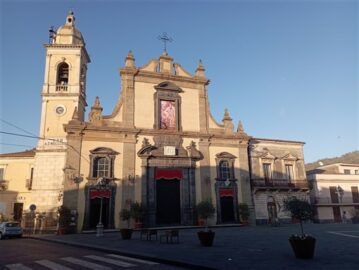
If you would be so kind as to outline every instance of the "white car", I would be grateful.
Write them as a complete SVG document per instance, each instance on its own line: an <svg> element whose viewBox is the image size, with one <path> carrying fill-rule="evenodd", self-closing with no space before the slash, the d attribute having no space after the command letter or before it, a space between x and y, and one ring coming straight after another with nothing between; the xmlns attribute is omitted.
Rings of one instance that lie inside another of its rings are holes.
<svg viewBox="0 0 359 270"><path fill-rule="evenodd" d="M21 227L19 222L11 221L9 222L4 222L0 223L0 240L3 239L7 237L22 237L23 231Z"/></svg>

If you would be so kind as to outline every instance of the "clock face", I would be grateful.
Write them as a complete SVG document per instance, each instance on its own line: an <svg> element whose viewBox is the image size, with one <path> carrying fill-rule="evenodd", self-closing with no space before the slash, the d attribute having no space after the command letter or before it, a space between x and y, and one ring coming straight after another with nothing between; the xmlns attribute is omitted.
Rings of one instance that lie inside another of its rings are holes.
<svg viewBox="0 0 359 270"><path fill-rule="evenodd" d="M63 105L59 105L57 106L56 106L55 110L56 114L61 115L63 115L66 111L65 107Z"/></svg>

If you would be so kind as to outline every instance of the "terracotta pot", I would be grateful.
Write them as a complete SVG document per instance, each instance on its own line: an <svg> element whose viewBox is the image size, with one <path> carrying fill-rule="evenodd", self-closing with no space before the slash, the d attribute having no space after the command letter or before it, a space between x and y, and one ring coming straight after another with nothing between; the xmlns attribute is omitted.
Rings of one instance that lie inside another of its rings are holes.
<svg viewBox="0 0 359 270"><path fill-rule="evenodd" d="M213 245L214 238L215 236L215 232L209 231L201 231L197 233L201 244L202 246L209 247Z"/></svg>
<svg viewBox="0 0 359 270"><path fill-rule="evenodd" d="M141 222L135 222L134 227L135 229L139 229L143 228L143 223Z"/></svg>
<svg viewBox="0 0 359 270"><path fill-rule="evenodd" d="M127 240L131 239L133 230L131 229L120 229L120 232L123 240Z"/></svg>
<svg viewBox="0 0 359 270"><path fill-rule="evenodd" d="M60 227L58 230L57 234L60 235L62 235L67 234L67 230L68 231L66 227Z"/></svg>
<svg viewBox="0 0 359 270"><path fill-rule="evenodd" d="M304 238L292 238L294 237L289 238L289 241L295 254L296 258L303 259L312 259L314 255L315 245L316 240L314 237L308 236Z"/></svg>

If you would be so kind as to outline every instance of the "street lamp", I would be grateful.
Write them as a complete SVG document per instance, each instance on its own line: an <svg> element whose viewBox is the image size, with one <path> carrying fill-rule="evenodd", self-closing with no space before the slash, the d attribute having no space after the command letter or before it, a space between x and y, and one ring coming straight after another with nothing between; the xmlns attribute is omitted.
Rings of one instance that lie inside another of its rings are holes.
<svg viewBox="0 0 359 270"><path fill-rule="evenodd" d="M102 237L103 235L103 229L104 227L102 223L102 216L103 200L103 196L101 193L101 191L107 189L107 181L105 178L101 177L99 177L96 184L97 190L100 191L100 208L99 221L96 227L96 236L98 237Z"/></svg>

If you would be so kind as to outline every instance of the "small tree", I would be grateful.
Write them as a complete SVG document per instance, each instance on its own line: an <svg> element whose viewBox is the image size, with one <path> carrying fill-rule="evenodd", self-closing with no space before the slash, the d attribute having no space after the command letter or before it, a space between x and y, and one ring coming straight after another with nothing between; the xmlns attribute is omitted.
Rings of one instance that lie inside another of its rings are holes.
<svg viewBox="0 0 359 270"><path fill-rule="evenodd" d="M300 199L294 198L289 198L291 199L284 200L284 209L290 212L292 217L297 219L301 222L300 223L302 238L305 238L305 236L303 228L303 221L305 221L311 219L313 215L313 211L312 207L308 201Z"/></svg>
<svg viewBox="0 0 359 270"><path fill-rule="evenodd" d="M248 221L248 219L250 215L250 211L248 205L245 203L240 203L238 206L240 219L243 223L244 222Z"/></svg>
<svg viewBox="0 0 359 270"><path fill-rule="evenodd" d="M137 202L135 202L130 205L130 214L133 219L134 217L135 222L142 222L143 218L145 214L146 210L145 206L141 203Z"/></svg>
<svg viewBox="0 0 359 270"><path fill-rule="evenodd" d="M121 220L126 221L127 223L127 227L130 228L130 226L131 212L129 210L124 208L124 210L123 208L120 212L120 216Z"/></svg>
<svg viewBox="0 0 359 270"><path fill-rule="evenodd" d="M202 201L196 205L196 209L197 215L201 218L205 220L205 230L208 231L208 226L207 222L208 218L211 218L215 213L215 209L211 201Z"/></svg>

